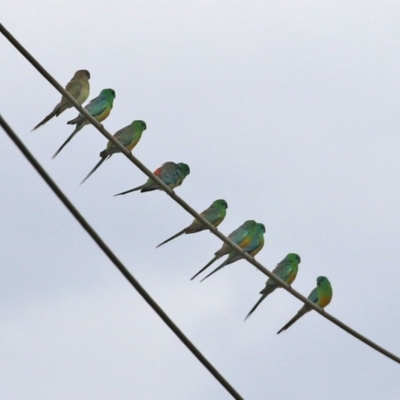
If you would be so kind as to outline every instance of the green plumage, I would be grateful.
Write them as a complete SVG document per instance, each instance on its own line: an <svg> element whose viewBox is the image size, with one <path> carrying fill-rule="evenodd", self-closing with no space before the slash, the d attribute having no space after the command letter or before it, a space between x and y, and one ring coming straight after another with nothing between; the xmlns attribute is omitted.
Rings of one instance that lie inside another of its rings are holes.
<svg viewBox="0 0 400 400"><path fill-rule="evenodd" d="M161 167L157 169L154 173L159 179L171 189L181 185L186 176L190 174L190 169L188 165L183 163L165 162ZM146 183L142 185L124 192L119 193L113 196L124 195L131 192L140 190L142 192L146 192L156 190L161 190L157 183L153 181L150 177L146 182Z"/></svg>
<svg viewBox="0 0 400 400"><path fill-rule="evenodd" d="M314 303L322 309L326 307L331 301L333 293L331 285L327 277L321 276L317 278L317 287L312 290L308 297L308 299ZM311 307L305 304L303 306L293 318L276 333L278 334L287 329L292 325L306 313L312 310Z"/></svg>
<svg viewBox="0 0 400 400"><path fill-rule="evenodd" d="M210 207L202 212L200 215L204 217L205 219L216 227L224 220L228 206L227 202L222 199L214 201ZM208 228L196 219L187 227L183 229L157 246L157 248L183 234L190 234L199 232L207 229Z"/></svg>
<svg viewBox="0 0 400 400"><path fill-rule="evenodd" d="M256 221L252 220L248 220L230 234L228 236L229 239L240 247L243 248L249 245L254 234L257 225ZM232 252L232 248L228 245L224 243L220 249L215 252L215 257L191 278L191 281L202 272L206 269L219 258Z"/></svg>
<svg viewBox="0 0 400 400"><path fill-rule="evenodd" d="M285 282L290 285L293 282L297 275L299 263L301 262L300 255L293 253L289 253L275 268L272 272L275 275ZM271 278L269 278L266 283L265 287L260 293L262 296L246 316L245 321L252 314L263 300L271 293L276 289L280 287L276 281Z"/></svg>
<svg viewBox="0 0 400 400"><path fill-rule="evenodd" d="M99 96L92 100L84 108L89 114L99 122L101 122L108 117L113 107L113 102L116 96L114 89L105 89L100 92ZM79 114L76 118L67 122L67 124L76 125L75 129L67 139L52 157L54 159L76 134L86 125L90 123L83 114Z"/></svg>
<svg viewBox="0 0 400 400"><path fill-rule="evenodd" d="M248 246L243 247L243 251L247 252L250 255L254 257L264 246L264 239L265 227L263 224L257 223L255 227L252 231L249 236L250 242ZM235 251L231 249L231 251L225 261L200 281L201 282L203 281L213 274L227 265L231 264L243 258L243 256Z"/></svg>
<svg viewBox="0 0 400 400"><path fill-rule="evenodd" d="M132 150L137 144L141 138L143 132L147 127L145 122L140 120L135 120L129 125L123 128L118 131L113 135L115 139L119 141L128 151L132 151ZM114 154L121 151L110 141L109 141L105 150L103 150L100 154L101 159L82 181L81 184L85 182L100 166L105 160L109 158Z"/></svg>

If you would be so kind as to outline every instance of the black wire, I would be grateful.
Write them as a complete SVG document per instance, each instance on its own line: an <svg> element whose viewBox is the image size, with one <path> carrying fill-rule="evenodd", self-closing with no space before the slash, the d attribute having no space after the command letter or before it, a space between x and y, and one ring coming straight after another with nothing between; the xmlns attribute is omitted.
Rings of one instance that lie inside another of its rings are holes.
<svg viewBox="0 0 400 400"><path fill-rule="evenodd" d="M18 148L48 185L54 193L70 212L82 227L90 236L122 274L139 293L150 306L168 326L183 343L204 366L236 400L244 400L230 384L202 354L174 323L133 276L125 266L112 251L91 226L79 212L50 177L34 157L7 123L0 114L0 125Z"/></svg>
<svg viewBox="0 0 400 400"><path fill-rule="evenodd" d="M11 34L1 23L0 26L0 31L11 43L38 71L41 75L72 103L75 108L83 115L110 141L139 169L150 178L176 202L189 213L202 223L215 235L263 273L270 278L272 278L284 289L314 310L353 336L387 357L400 364L400 358L359 333L325 311L316 305L285 282L267 269L237 245L231 241L184 201L172 190L135 157L98 122L66 91L16 39Z"/></svg>

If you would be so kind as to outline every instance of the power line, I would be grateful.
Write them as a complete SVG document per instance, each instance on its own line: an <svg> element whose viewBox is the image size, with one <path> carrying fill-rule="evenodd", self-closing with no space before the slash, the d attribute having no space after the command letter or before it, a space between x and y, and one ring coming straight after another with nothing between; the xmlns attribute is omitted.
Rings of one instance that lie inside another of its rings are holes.
<svg viewBox="0 0 400 400"><path fill-rule="evenodd" d="M178 196L143 164L124 147L75 100L41 65L6 29L1 23L0 26L0 31L11 43L38 71L51 84L64 96L68 99L79 112L83 115L110 141L137 167L150 178L175 201L183 208L194 217L201 222L215 235L263 273L277 282L287 291L314 310L353 336L387 357L400 364L400 358L359 333L325 311L317 306L307 298L292 288L286 283L267 269L237 245L231 241Z"/></svg>
<svg viewBox="0 0 400 400"><path fill-rule="evenodd" d="M16 134L0 115L0 125L18 148L44 180L59 199L75 218L82 227L92 238L111 261L138 292L168 326L194 355L235 399L240 400L244 400L222 375L218 371L202 354L194 345L175 324L133 276L125 266L74 206L67 197L50 177L39 163L29 151Z"/></svg>

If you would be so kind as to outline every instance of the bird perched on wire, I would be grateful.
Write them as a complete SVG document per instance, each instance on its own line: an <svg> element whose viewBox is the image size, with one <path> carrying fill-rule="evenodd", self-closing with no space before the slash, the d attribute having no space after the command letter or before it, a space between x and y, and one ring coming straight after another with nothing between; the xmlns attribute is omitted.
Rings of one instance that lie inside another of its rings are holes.
<svg viewBox="0 0 400 400"><path fill-rule="evenodd" d="M147 128L145 122L140 120L135 120L129 125L119 130L113 135L130 153L137 144L141 138L143 131ZM81 184L85 182L100 166L105 160L109 158L115 153L122 152L110 141L109 141L105 150L103 150L100 154L101 159L96 165L83 180Z"/></svg>
<svg viewBox="0 0 400 400"><path fill-rule="evenodd" d="M89 83L90 75L89 71L85 70L77 70L72 79L68 83L65 88L65 89L72 97L76 99L79 104L83 104L87 99L89 95L90 91L90 87ZM62 96L61 100L55 107L51 113L47 116L37 125L31 130L35 130L46 123L55 116L57 117L63 112L67 109L72 107L72 105L66 97Z"/></svg>
<svg viewBox="0 0 400 400"><path fill-rule="evenodd" d="M159 168L153 172L157 177L171 189L181 185L186 176L190 174L190 169L188 165L183 163L166 162ZM117 194L113 196L123 195L131 192L140 190L142 192L146 192L156 190L160 190L160 188L150 177L146 182L146 183L138 187Z"/></svg>
<svg viewBox="0 0 400 400"><path fill-rule="evenodd" d="M244 251L253 257L263 248L264 244L264 239L265 227L262 223L257 223L254 230L250 235L251 240L248 246L243 247L243 251ZM243 259L242 255L231 249L229 255L225 261L219 266L201 280L200 282L202 282L213 274L227 265L231 264L239 260Z"/></svg>
<svg viewBox="0 0 400 400"><path fill-rule="evenodd" d="M325 307L331 302L332 296L332 288L330 283L328 279L322 275L317 278L317 287L313 289L308 298L312 302L323 309ZM302 308L298 312L285 326L280 329L277 333L278 334L287 329L306 313L312 310L310 306L304 304Z"/></svg>
<svg viewBox="0 0 400 400"><path fill-rule="evenodd" d="M298 270L299 264L301 260L299 255L294 253L290 253L280 262L279 262L273 271L272 270L273 274L277 276L289 285L293 282L296 277ZM260 293L262 296L246 316L245 321L252 314L263 300L276 289L280 287L280 285L276 281L271 278L269 278L266 283L265 287Z"/></svg>
<svg viewBox="0 0 400 400"><path fill-rule="evenodd" d="M116 96L114 89L104 89L100 92L99 96L91 100L89 104L84 107L85 110L99 122L101 122L108 117L113 107L113 102ZM52 157L54 159L59 153L74 136L86 125L91 123L80 113L76 118L67 122L67 124L76 125L76 128L68 138Z"/></svg>
<svg viewBox="0 0 400 400"><path fill-rule="evenodd" d="M247 220L239 227L228 235L228 239L229 239L234 243L238 245L242 249L250 244L252 239L255 232L257 223L253 220ZM232 252L234 250L225 243L224 243L220 249L214 253L216 256L190 279L192 280L202 272L206 269L218 259Z"/></svg>
<svg viewBox="0 0 400 400"><path fill-rule="evenodd" d="M227 201L220 199L213 202L210 207L203 211L200 215L203 217L215 227L217 227L224 220L228 206ZM183 229L168 239L158 245L157 248L166 243L174 239L183 234L190 234L199 232L207 229L208 228L195 218L194 221L187 227Z"/></svg>

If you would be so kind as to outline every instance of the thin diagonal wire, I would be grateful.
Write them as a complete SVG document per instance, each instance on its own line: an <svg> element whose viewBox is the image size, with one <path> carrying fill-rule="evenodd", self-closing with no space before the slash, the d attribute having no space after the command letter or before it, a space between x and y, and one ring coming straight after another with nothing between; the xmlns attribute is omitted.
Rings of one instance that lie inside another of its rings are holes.
<svg viewBox="0 0 400 400"><path fill-rule="evenodd" d="M100 124L85 110L81 106L40 64L6 29L1 23L0 26L0 31L14 46L38 71L41 75L72 103L75 108L83 115L110 141L139 169L150 178L176 202L189 213L202 223L215 235L263 273L277 282L280 286L314 310L353 336L387 357L400 364L400 358L359 333L325 311L316 305L307 298L292 288L285 282L268 270L261 264L231 241L178 196L143 164L135 157Z"/></svg>
<svg viewBox="0 0 400 400"><path fill-rule="evenodd" d="M0 125L18 148L48 185L54 193L70 212L82 227L91 237L95 242L129 282L183 343L204 366L236 400L244 400L240 395L184 334L153 299L134 277L120 260L79 212L29 151L16 134L0 115Z"/></svg>

